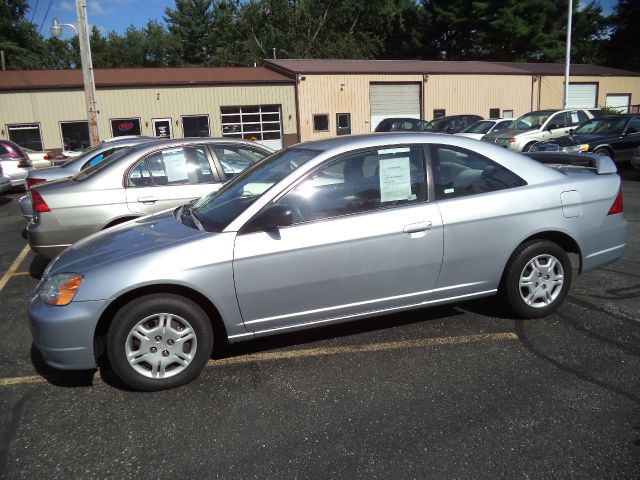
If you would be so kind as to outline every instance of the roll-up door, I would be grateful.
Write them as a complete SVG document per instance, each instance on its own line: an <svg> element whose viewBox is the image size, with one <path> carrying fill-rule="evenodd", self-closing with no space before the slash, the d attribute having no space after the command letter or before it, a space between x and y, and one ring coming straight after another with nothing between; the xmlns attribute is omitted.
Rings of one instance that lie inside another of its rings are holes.
<svg viewBox="0 0 640 480"><path fill-rule="evenodd" d="M630 94L607 94L606 99L606 106L613 108L619 111L619 113L629 113L630 98Z"/></svg>
<svg viewBox="0 0 640 480"><path fill-rule="evenodd" d="M420 84L370 84L371 131L374 131L377 125L385 118L393 117L420 118Z"/></svg>
<svg viewBox="0 0 640 480"><path fill-rule="evenodd" d="M597 83L573 84L569 83L569 88L566 108L595 108L597 105Z"/></svg>

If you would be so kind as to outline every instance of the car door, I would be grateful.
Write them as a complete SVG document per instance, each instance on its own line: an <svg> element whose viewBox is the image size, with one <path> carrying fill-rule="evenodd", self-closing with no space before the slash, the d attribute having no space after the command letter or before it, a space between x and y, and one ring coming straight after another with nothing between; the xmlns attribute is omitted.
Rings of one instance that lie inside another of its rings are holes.
<svg viewBox="0 0 640 480"><path fill-rule="evenodd" d="M612 141L612 146L614 149L614 157L616 161L621 162L630 161L632 155L634 151L640 144L640 117L632 117L626 127L621 137L613 142Z"/></svg>
<svg viewBox="0 0 640 480"><path fill-rule="evenodd" d="M275 204L287 206L293 213L293 224L276 232L255 231L239 234L235 240L234 273L237 298L246 327L252 332L289 327L301 324L336 320L370 312L389 311L405 306L422 304L429 301L440 269L443 253L442 223L437 205L427 202L423 150L421 146L368 150L326 163L277 200Z"/></svg>
<svg viewBox="0 0 640 480"><path fill-rule="evenodd" d="M221 183L217 182L206 150L203 145L188 145L167 148L151 153L136 163L129 171L125 180L127 205L131 212L138 215L145 215L183 204L193 199L201 197L220 187Z"/></svg>

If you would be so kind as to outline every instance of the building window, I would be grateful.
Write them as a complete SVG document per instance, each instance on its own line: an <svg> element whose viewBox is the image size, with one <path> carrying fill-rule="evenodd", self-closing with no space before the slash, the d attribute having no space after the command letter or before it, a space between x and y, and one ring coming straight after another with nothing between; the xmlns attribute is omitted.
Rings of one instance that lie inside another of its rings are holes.
<svg viewBox="0 0 640 480"><path fill-rule="evenodd" d="M209 121L208 115L194 115L192 116L182 116L183 137L206 137L210 136Z"/></svg>
<svg viewBox="0 0 640 480"><path fill-rule="evenodd" d="M42 151L43 149L41 133L39 124L21 124L17 125L7 125L8 136L10 140L22 147L36 151Z"/></svg>
<svg viewBox="0 0 640 480"><path fill-rule="evenodd" d="M500 118L500 109L498 108L491 108L489 114L489 118L491 119L495 119Z"/></svg>
<svg viewBox="0 0 640 480"><path fill-rule="evenodd" d="M221 117L222 133L223 137L242 138L247 140L256 141L263 143L281 143L282 134L280 105L263 105L261 106L247 106L221 107Z"/></svg>
<svg viewBox="0 0 640 480"><path fill-rule="evenodd" d="M503 113L503 118L508 119L513 118L513 110L504 110Z"/></svg>
<svg viewBox="0 0 640 480"><path fill-rule="evenodd" d="M318 114L313 116L314 132L324 132L329 131L329 114Z"/></svg>
<svg viewBox="0 0 640 480"><path fill-rule="evenodd" d="M351 134L350 113L338 113L336 116L336 133L338 136Z"/></svg>
<svg viewBox="0 0 640 480"><path fill-rule="evenodd" d="M433 112L433 119L438 119L444 117L446 114L446 110L444 109L434 109Z"/></svg>
<svg viewBox="0 0 640 480"><path fill-rule="evenodd" d="M140 118L125 118L123 119L110 119L111 125L112 136L116 137L134 135L141 135Z"/></svg>
<svg viewBox="0 0 640 480"><path fill-rule="evenodd" d="M90 146L88 123L87 121L79 121L75 122L60 122L60 126L63 146L63 150L74 151L82 151Z"/></svg>
<svg viewBox="0 0 640 480"><path fill-rule="evenodd" d="M606 94L606 107L612 108L618 111L618 113L629 113L629 109L631 101L631 94Z"/></svg>
<svg viewBox="0 0 640 480"><path fill-rule="evenodd" d="M172 138L172 129L171 118L164 118L160 119L152 119L153 131L153 135L157 138Z"/></svg>

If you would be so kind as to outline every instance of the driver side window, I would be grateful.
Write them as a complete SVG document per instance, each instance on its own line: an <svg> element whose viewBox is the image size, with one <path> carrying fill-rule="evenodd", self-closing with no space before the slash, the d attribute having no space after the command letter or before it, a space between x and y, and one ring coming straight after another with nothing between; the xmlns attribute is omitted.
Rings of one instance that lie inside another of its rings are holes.
<svg viewBox="0 0 640 480"><path fill-rule="evenodd" d="M315 171L276 203L290 208L293 214L293 223L298 223L345 215L362 213L379 209L413 204L427 200L424 170L423 151L421 147L401 147L399 148L387 148L367 151L341 158Z"/></svg>

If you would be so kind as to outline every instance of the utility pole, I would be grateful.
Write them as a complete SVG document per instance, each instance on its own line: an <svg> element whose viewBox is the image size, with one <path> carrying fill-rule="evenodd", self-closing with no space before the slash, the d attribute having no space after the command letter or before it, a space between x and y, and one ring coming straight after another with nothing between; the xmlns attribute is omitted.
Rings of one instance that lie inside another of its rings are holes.
<svg viewBox="0 0 640 480"><path fill-rule="evenodd" d="M76 5L78 24L78 37L79 41L85 94L87 108L89 132L90 142L92 147L97 146L100 142L98 130L98 124L94 72L89 41L89 34L87 18L87 11L86 0L76 0Z"/></svg>
<svg viewBox="0 0 640 480"><path fill-rule="evenodd" d="M572 18L572 0L569 0L568 15L566 49L565 71L564 90L564 95L563 108L566 109L567 108L569 88L570 59L571 45Z"/></svg>

